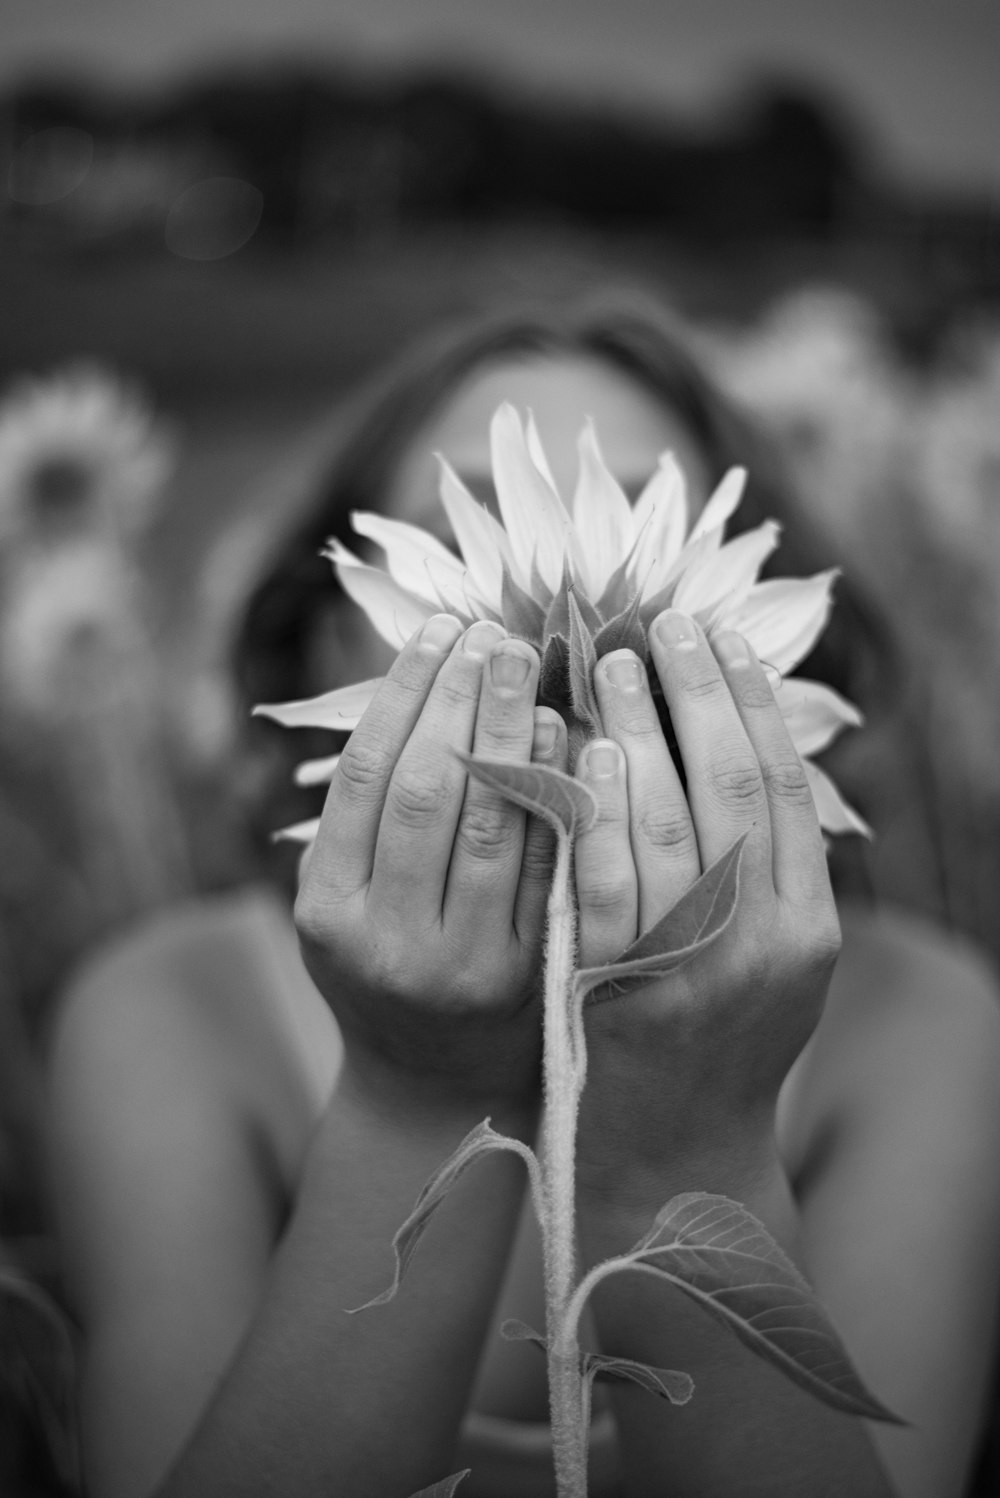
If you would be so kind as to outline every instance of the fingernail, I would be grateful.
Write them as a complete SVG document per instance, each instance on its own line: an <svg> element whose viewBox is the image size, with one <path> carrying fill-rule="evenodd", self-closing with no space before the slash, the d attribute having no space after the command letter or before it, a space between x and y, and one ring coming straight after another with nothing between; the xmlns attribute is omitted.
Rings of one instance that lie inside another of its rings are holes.
<svg viewBox="0 0 1000 1498"><path fill-rule="evenodd" d="M455 617L445 614L438 614L431 617L421 628L419 639L420 645L441 652L450 651L462 632L462 625Z"/></svg>
<svg viewBox="0 0 1000 1498"><path fill-rule="evenodd" d="M611 741L596 741L587 746L585 757L585 771L590 778L609 778L617 774L622 764L622 756L619 747Z"/></svg>
<svg viewBox="0 0 1000 1498"><path fill-rule="evenodd" d="M550 757L555 751L560 737L558 724L552 721L543 721L535 724L532 746L532 759L544 759Z"/></svg>
<svg viewBox="0 0 1000 1498"><path fill-rule="evenodd" d="M714 652L723 664L733 669L746 669L751 663L751 655L746 641L738 632L727 631L720 634L712 641Z"/></svg>
<svg viewBox="0 0 1000 1498"><path fill-rule="evenodd" d="M605 676L612 686L623 692L637 692L643 688L645 677L645 670L640 661L630 653L605 658L603 664Z"/></svg>
<svg viewBox="0 0 1000 1498"><path fill-rule="evenodd" d="M531 666L530 660L518 650L500 647L494 651L490 658L489 665L490 678L495 687L508 689L515 689L523 686L527 680Z"/></svg>
<svg viewBox="0 0 1000 1498"><path fill-rule="evenodd" d="M501 626L491 621L478 621L467 630L463 643L463 651L478 659L485 659L495 645L506 637L506 632Z"/></svg>
<svg viewBox="0 0 1000 1498"><path fill-rule="evenodd" d="M679 650L690 650L696 648L698 641L697 630L693 620L688 616L676 610L668 610L656 619L653 629L661 643L671 648Z"/></svg>

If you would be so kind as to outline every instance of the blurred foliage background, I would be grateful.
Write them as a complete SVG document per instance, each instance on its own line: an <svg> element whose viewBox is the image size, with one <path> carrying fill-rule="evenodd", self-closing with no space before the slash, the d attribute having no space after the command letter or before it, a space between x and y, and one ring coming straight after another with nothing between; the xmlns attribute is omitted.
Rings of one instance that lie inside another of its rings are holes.
<svg viewBox="0 0 1000 1498"><path fill-rule="evenodd" d="M66 1415L67 1356L39 1162L40 1056L58 984L93 943L158 905L256 872L242 829L222 661L231 623L288 498L330 434L339 397L395 350L442 319L514 303L574 301L618 285L640 287L690 318L719 380L773 430L843 565L876 591L927 677L927 750L918 779L899 782L873 750L876 888L1000 952L1000 177L995 154L1000 23L979 0L948 7L894 0L829 8L810 3L619 5L500 3L478 18L455 0L406 7L383 0L366 7L213 3L167 8L15 2L0 86L0 1245L0 1486L15 1493L73 1491L74 1455Z"/></svg>

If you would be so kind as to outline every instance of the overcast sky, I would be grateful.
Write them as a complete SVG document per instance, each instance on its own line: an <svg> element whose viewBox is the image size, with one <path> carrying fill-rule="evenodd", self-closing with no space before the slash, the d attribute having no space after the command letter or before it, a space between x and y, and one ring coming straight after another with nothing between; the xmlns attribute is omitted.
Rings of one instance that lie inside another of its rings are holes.
<svg viewBox="0 0 1000 1498"><path fill-rule="evenodd" d="M707 111L751 70L783 71L821 81L845 98L871 133L887 166L919 183L987 188L1000 200L1000 0L136 0L1 0L0 80L18 78L44 64L68 65L125 80L159 79L221 60L283 56L398 65L415 58L467 62L522 78L536 88L583 93L671 111Z"/></svg>

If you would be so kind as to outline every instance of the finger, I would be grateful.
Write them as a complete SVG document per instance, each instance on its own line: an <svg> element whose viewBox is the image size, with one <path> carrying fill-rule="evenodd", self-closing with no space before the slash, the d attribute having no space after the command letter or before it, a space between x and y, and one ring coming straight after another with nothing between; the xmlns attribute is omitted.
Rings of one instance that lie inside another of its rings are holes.
<svg viewBox="0 0 1000 1498"><path fill-rule="evenodd" d="M739 633L721 632L711 643L761 768L770 821L774 884L779 896L790 902L829 898L830 889L828 867L815 805L802 761L792 741L771 686L751 646Z"/></svg>
<svg viewBox="0 0 1000 1498"><path fill-rule="evenodd" d="M710 865L741 835L753 829L746 854L771 883L770 822L761 769L726 680L702 630L693 619L676 610L668 610L654 621L648 640L669 709L687 777L687 794L697 837L702 867Z"/></svg>
<svg viewBox="0 0 1000 1498"><path fill-rule="evenodd" d="M582 966L591 966L615 959L637 936L638 887L630 840L626 764L623 752L613 740L601 739L590 742L578 758L576 776L593 792L598 804L598 819L589 830L578 835L573 852L580 925L580 949Z"/></svg>
<svg viewBox="0 0 1000 1498"><path fill-rule="evenodd" d="M333 775L308 866L309 882L320 882L325 891L350 894L368 884L372 875L377 839L386 793L398 759L420 715L431 687L463 630L459 621L450 615L434 615L403 648L344 749Z"/></svg>
<svg viewBox="0 0 1000 1498"><path fill-rule="evenodd" d="M544 935L548 898L553 874L556 834L543 818L534 815L527 817L519 882L514 913L514 925L522 945L540 947ZM557 711L547 707L536 707L534 711L534 727L531 754L532 763L543 765L565 772L568 758L567 726Z"/></svg>
<svg viewBox="0 0 1000 1498"><path fill-rule="evenodd" d="M444 918L446 927L457 935L483 927L484 895L488 896L490 919L508 929L512 926L524 845L526 813L494 788L469 775L448 871ZM540 662L536 652L524 641L509 638L494 646L483 670L472 747L475 755L521 764L530 762L534 733L534 708Z"/></svg>
<svg viewBox="0 0 1000 1498"><path fill-rule="evenodd" d="M666 743L643 663L631 650L619 650L602 657L595 671L594 682L605 730L621 747L626 759L631 842L639 889L639 931L648 929L680 896L700 874L698 845L686 796Z"/></svg>
<svg viewBox="0 0 1000 1498"><path fill-rule="evenodd" d="M369 894L376 908L412 917L418 925L442 920L448 870L464 795L467 772L454 750L468 753L472 748L483 666L492 648L505 634L500 625L481 620L467 630L438 671L389 780L379 826Z"/></svg>

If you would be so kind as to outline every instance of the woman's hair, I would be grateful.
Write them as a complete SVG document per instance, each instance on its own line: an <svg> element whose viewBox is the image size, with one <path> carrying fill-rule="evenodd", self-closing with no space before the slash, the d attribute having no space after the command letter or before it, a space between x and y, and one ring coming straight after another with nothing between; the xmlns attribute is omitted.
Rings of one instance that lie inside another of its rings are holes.
<svg viewBox="0 0 1000 1498"><path fill-rule="evenodd" d="M774 445L709 381L676 323L660 308L631 296L586 305L574 311L537 311L486 317L438 332L409 351L363 390L345 413L299 525L252 596L235 643L238 684L246 702L294 699L318 690L309 668L312 642L339 591L330 563L319 554L331 534L350 542L350 512L381 509L397 469L424 428L466 376L492 363L525 355L596 356L633 379L685 425L702 454L713 486L732 465L743 465L750 472L744 498L728 528L733 535L773 518L783 524L781 547L764 571L779 575L806 576L836 562L835 551L790 485ZM890 632L879 610L841 577L830 624L802 673L824 681L864 707L884 702L885 688L896 678Z"/></svg>

